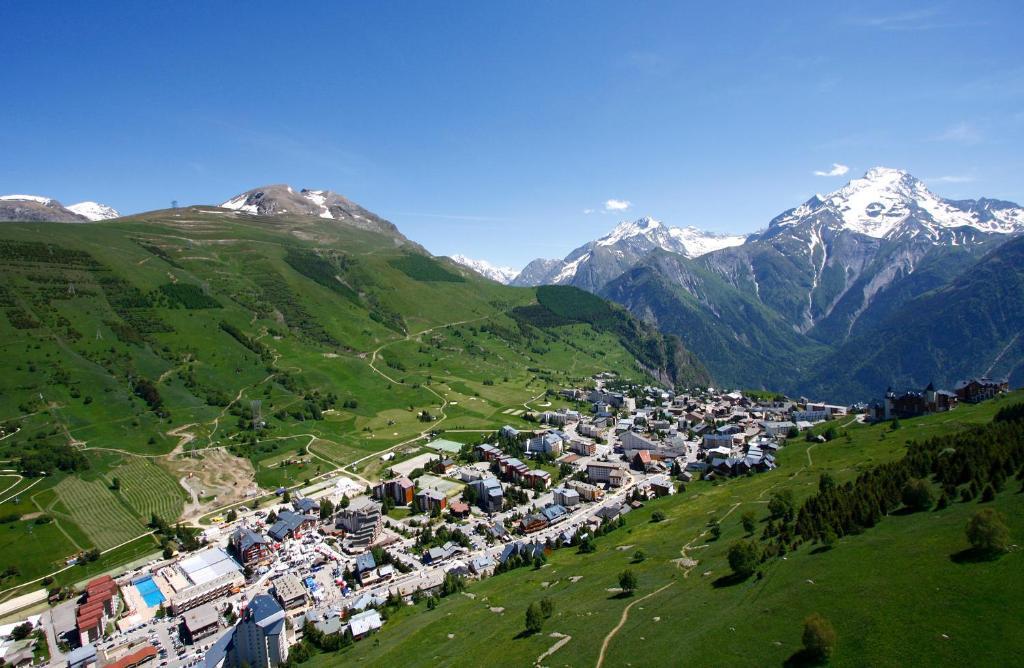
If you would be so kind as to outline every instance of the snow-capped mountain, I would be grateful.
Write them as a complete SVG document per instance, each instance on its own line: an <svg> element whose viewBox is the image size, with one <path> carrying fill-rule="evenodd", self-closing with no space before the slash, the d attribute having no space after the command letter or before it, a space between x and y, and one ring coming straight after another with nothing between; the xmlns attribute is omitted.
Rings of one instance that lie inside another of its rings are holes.
<svg viewBox="0 0 1024 668"><path fill-rule="evenodd" d="M774 386L799 389L800 379L823 368L859 375L858 359L842 356L823 366L813 361L853 340L880 343L879 329L906 315L917 301L986 266L999 249L1024 233L1024 209L1013 203L991 199L949 200L935 195L920 181L904 170L876 167L829 194L818 195L774 218L762 232L752 234L743 244L721 249L690 259L677 254L651 254L600 288L599 294L620 303L668 333L678 334L707 364L718 381L738 385L761 382L775 372ZM980 309L976 322L949 321L946 336L984 353L987 343L976 335L977 326L988 327L992 313ZM940 375L941 357L922 347L916 359L890 360L893 370L902 365L925 384L929 373ZM891 382L875 372L857 379L864 387ZM1008 285L990 285L988 292L999 295ZM885 336L891 338L899 328L890 328Z"/></svg>
<svg viewBox="0 0 1024 668"><path fill-rule="evenodd" d="M772 235L784 228L797 226L817 219L837 229L843 229L881 239L897 239L923 236L938 244L948 241L952 231L967 227L986 233L1005 234L1024 231L1024 210L1012 203L986 199L957 201L941 199L926 188L924 183L904 170L876 167L867 171L862 178L854 179L839 189L826 195L816 195L798 207L785 212L771 221L766 234Z"/></svg>
<svg viewBox="0 0 1024 668"><path fill-rule="evenodd" d="M460 254L450 256L453 261L474 271L487 278L503 284L507 284L520 273L518 271L510 267L497 266L485 260L472 259Z"/></svg>
<svg viewBox="0 0 1024 668"><path fill-rule="evenodd" d="M302 189L297 191L287 184L276 184L253 189L240 194L222 203L220 207L251 215L266 216L312 216L341 222L358 228L391 235L400 243L409 243L393 224L341 195L329 190Z"/></svg>
<svg viewBox="0 0 1024 668"><path fill-rule="evenodd" d="M92 221L96 221L114 219L120 217L120 213L112 207L92 201L85 201L69 205L67 209Z"/></svg>
<svg viewBox="0 0 1024 668"><path fill-rule="evenodd" d="M570 284L590 290L594 290L624 271L655 249L660 249L692 258L723 248L740 245L746 240L746 236L722 235L700 230L694 227L681 228L669 226L651 217L644 217L637 220L622 222L608 234L573 251L563 260L533 260L512 282L516 285Z"/></svg>
<svg viewBox="0 0 1024 668"><path fill-rule="evenodd" d="M53 198L35 195L20 194L0 195L0 221L39 222L88 222L119 217L118 212L107 206L93 202L84 202L66 207Z"/></svg>

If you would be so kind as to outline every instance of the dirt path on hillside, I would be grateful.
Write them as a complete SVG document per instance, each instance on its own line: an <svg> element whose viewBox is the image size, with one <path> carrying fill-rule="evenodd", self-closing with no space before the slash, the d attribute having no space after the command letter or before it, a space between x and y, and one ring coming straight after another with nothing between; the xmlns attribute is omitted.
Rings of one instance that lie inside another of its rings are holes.
<svg viewBox="0 0 1024 668"><path fill-rule="evenodd" d="M674 580L656 590L632 602L626 606L622 613L618 623L604 638L595 668L599 668L603 665L607 649L611 641L624 625L628 619L630 609L635 605L654 596L675 584Z"/></svg>

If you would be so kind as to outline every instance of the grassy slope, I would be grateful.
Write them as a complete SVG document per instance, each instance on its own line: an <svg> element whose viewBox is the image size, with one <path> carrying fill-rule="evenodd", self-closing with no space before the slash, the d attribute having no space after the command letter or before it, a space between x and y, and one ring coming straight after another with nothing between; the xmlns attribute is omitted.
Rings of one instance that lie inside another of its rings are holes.
<svg viewBox="0 0 1024 668"><path fill-rule="evenodd" d="M534 289L510 288L480 279L467 270L425 258L412 261L393 239L316 218L261 218L184 208L96 225L3 224L0 236L0 421L22 427L19 433L0 443L0 460L12 459L29 438L40 444L78 443L92 466L73 481L60 474L37 483L26 494L0 506L0 514L47 512L58 520L36 532L51 558L44 561L0 547L0 561L13 560L24 575L0 584L0 590L47 569L81 548L112 545L133 532L141 533L153 510L175 516L184 504L170 456L180 437L167 433L182 426L196 437L189 448L222 447L240 441L235 410L258 398L269 427L247 454L263 487L299 482L331 467L306 455L302 464L279 467L311 442L313 452L341 465L414 437L432 425L416 419L422 409L439 416L442 396L450 402L441 428L494 428L505 422L526 424L503 411L518 408L547 389L610 368L642 378L635 361L615 338L579 324L524 332L507 312L536 300ZM127 314L116 312L112 302L131 289L158 295L166 285L193 285L221 308L175 309L165 300ZM315 390L338 395L337 409L320 420L278 419L274 413L302 408L304 393ZM131 391L130 378L153 380L171 416L161 420ZM108 532L77 504L84 481L106 500ZM339 254L343 265L320 273L295 267L295 253L310 258L313 249ZM132 342L116 329L132 318L166 327ZM274 361L263 359L220 328L223 320L269 349ZM82 250L92 259L70 266L61 253ZM408 334L381 324L397 313ZM105 489L114 475L121 478L124 490L116 495ZM0 531L28 534L24 520ZM34 257L20 250L33 243L45 245ZM128 282L112 289L101 282L111 276ZM38 326L16 328L23 313ZM230 406L210 405L216 395L233 402ZM149 467L151 489L143 493L145 467ZM369 368L376 350L380 375Z"/></svg>
<svg viewBox="0 0 1024 668"><path fill-rule="evenodd" d="M344 660L362 664L527 665L556 642L547 632L571 634L572 640L543 663L549 665L594 666L606 634L618 623L625 605L668 584L667 589L634 605L624 626L609 643L604 665L780 665L799 648L803 617L817 611L831 620L840 636L836 665L951 665L968 657L978 665L1009 665L1024 651L1024 637L1019 633L1024 582L1019 576L1024 558L1019 550L991 563L955 563L950 557L966 547L962 529L979 504L955 504L943 511L889 517L866 533L841 540L831 551L814 554L809 546L767 565L764 579L716 589L714 581L729 571L725 556L729 544L743 536L740 514L752 509L762 521L769 492L789 486L800 499L814 491L820 473L829 472L842 482L863 468L901 456L904 441L943 433L962 424L988 422L1000 402L962 408L953 413L905 421L902 430L888 433L885 427L850 426L850 438L813 446L801 441L781 450L779 471L717 485L695 482L685 494L654 501L627 517L627 527L598 540L598 552L579 556L572 550L556 551L542 570L523 569L474 584L469 590L476 598L457 596L443 601L434 612L420 606L402 610L375 639L357 644ZM1017 493L1020 483L1010 482L994 504L1010 521L1013 543L1024 538L1024 495ZM546 595L553 599L557 611L540 636L520 637L526 605ZM628 566L639 575L639 591L633 599L622 600L606 589L617 586L617 573ZM723 537L712 543L703 534L709 517L722 518ZM676 564L688 544L686 555L701 562L689 571ZM644 549L648 558L640 564L629 564L636 549ZM651 512L661 509L668 518L663 523L649 523ZM339 657L319 656L311 665L329 665ZM1000 642L978 643L982 636L1000 638ZM491 606L506 608L502 614L489 611Z"/></svg>

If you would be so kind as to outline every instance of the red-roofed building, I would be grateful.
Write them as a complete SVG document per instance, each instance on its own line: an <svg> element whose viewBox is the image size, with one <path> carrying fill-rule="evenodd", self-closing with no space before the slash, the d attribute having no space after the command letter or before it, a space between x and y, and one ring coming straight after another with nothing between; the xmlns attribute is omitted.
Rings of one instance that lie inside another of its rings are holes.
<svg viewBox="0 0 1024 668"><path fill-rule="evenodd" d="M470 511L469 505L460 501L455 501L449 505L449 510L452 515L456 517L465 517L469 515Z"/></svg>
<svg viewBox="0 0 1024 668"><path fill-rule="evenodd" d="M141 649L114 662L107 664L105 668L135 668L146 664L155 660L158 654L157 649L151 645L147 645Z"/></svg>
<svg viewBox="0 0 1024 668"><path fill-rule="evenodd" d="M113 616L115 608L115 599L118 589L113 579L108 574L95 579L89 582L86 587L85 601L78 609L76 613L76 623L81 644L85 645L102 637L107 619Z"/></svg>

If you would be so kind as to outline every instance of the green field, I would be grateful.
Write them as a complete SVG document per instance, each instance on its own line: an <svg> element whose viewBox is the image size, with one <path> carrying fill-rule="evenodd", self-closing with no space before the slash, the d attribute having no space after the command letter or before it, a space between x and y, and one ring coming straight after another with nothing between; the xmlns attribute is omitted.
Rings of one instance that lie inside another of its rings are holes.
<svg viewBox="0 0 1024 668"><path fill-rule="evenodd" d="M103 481L87 481L74 477L67 477L54 487L61 506L59 512L56 505L49 510L59 520L67 519L81 529L89 539L90 546L105 550L137 536L143 532L139 519L128 510Z"/></svg>
<svg viewBox="0 0 1024 668"><path fill-rule="evenodd" d="M136 515L147 520L154 514L169 521L175 519L181 514L185 497L184 491L175 479L158 465L146 458L129 458L128 463L112 469L106 477L111 481L117 476L121 484L120 496L134 511Z"/></svg>
<svg viewBox="0 0 1024 668"><path fill-rule="evenodd" d="M524 410L533 397L608 369L641 381L648 377L630 350L639 331L652 351L674 351L671 372L690 378L704 373L697 363L679 366L680 353L650 328L607 306L594 324L564 317L557 323L530 322L516 309L538 303L538 290L501 286L444 259L428 257L403 239L317 218L241 216L205 207L191 207L84 226L4 223L0 238L0 423L21 430L0 442L0 459L41 478L22 480L11 492L29 491L0 505L0 514L48 512L56 518L54 550L63 556L92 547L106 548L142 533L153 512L172 522L180 516L186 496L178 484L184 455L202 456L205 448L219 448L241 466L251 462L257 483L265 489L296 484L336 467L367 458L359 467L375 468L373 454L440 428L494 429L505 423L529 424L503 411ZM35 568L9 547L0 556L31 571ZM253 430L253 411L258 408L264 427ZM107 489L117 477L122 490Z"/></svg>
<svg viewBox="0 0 1024 668"><path fill-rule="evenodd" d="M951 665L967 662L972 665L1014 665L1024 648L1020 622L1024 613L1024 556L1018 549L995 561L971 563L954 559L967 545L963 530L968 518L984 504L958 502L941 511L892 515L864 533L842 539L825 553L809 545L763 565L764 576L729 586L726 550L745 534L739 519L747 510L756 513L759 534L767 515L769 494L787 487L800 499L816 491L819 476L827 472L843 483L870 466L902 457L905 442L989 421L1002 401L962 407L951 413L904 421L899 432L884 426L846 425L849 435L824 444L793 443L779 452L780 468L774 472L717 484L693 482L685 493L651 502L627 516L627 526L597 540L597 552L581 556L572 549L556 550L541 570L524 568L470 585L469 596L453 595L429 612L423 604L397 612L380 633L341 655L318 655L307 666L328 666L342 660L363 665L530 665L559 640L552 632L572 636L562 648L542 661L543 665L594 666L608 637L603 666L746 665L782 665L799 650L803 618L814 611L830 619L840 638L833 664L854 666ZM1019 482L1011 481L993 504L1009 519L1013 544L1024 540L1024 499ZM553 599L556 611L540 635L523 636L525 608L545 595ZM631 599L616 595L617 574L628 566L639 575L639 589ZM709 518L721 520L722 536L715 542L706 534ZM667 515L661 523L649 521L655 509ZM630 603L630 612L619 630L609 638ZM647 555L642 563L631 563L638 548ZM1000 642L978 643L985 634L1000 638Z"/></svg>

